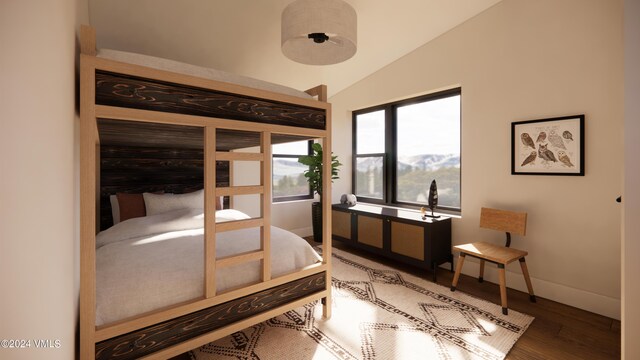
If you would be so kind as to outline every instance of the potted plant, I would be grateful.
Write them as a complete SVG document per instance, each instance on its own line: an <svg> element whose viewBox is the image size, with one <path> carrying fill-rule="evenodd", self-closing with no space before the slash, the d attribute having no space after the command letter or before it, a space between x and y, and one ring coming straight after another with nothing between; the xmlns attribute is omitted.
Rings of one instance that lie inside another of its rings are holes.
<svg viewBox="0 0 640 360"><path fill-rule="evenodd" d="M304 171L304 175L307 179L313 192L318 194L321 201L312 203L312 223L314 240L320 242L322 241L322 195L323 153L322 146L319 142L312 145L313 154L311 155L300 156L297 161L303 164L309 166L309 170ZM331 180L338 179L338 167L342 165L337 159L337 156L331 155Z"/></svg>

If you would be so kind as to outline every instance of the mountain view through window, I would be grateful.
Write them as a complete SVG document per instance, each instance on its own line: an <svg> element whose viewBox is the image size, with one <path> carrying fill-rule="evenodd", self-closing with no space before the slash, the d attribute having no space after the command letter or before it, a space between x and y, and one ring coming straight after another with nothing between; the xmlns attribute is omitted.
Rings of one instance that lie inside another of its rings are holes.
<svg viewBox="0 0 640 360"><path fill-rule="evenodd" d="M298 157L302 155L309 155L309 141L298 141L294 142L272 145L273 161L272 174L273 192L272 196L274 201L282 201L306 198L312 198L308 181L304 175L304 171L309 169L309 167L298 162Z"/></svg>
<svg viewBox="0 0 640 360"><path fill-rule="evenodd" d="M439 200L439 206L460 208L460 95L404 106L397 107L397 165L396 170L397 190L396 197L398 202L418 203L423 204L427 202L429 186L433 179L437 181Z"/></svg>
<svg viewBox="0 0 640 360"><path fill-rule="evenodd" d="M424 206L427 202L429 189L432 179L437 181L439 199L438 206L453 209L459 209L461 204L460 187L461 164L460 159L460 112L461 92L459 88L439 93L401 101L354 112L354 140L356 144L354 155L354 193L359 197L375 202L390 204L403 204Z"/></svg>

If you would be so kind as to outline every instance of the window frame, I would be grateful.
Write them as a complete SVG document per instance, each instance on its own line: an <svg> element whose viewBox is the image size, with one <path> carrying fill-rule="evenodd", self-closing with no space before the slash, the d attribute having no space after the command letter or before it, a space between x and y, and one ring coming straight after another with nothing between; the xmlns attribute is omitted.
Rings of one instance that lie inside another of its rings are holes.
<svg viewBox="0 0 640 360"><path fill-rule="evenodd" d="M352 193L356 194L357 184L357 180L356 176L357 170L357 158L374 157L381 157L383 162L382 167L383 178L382 180L383 194L382 199L360 196L356 195L361 200L365 200L366 203L385 204L388 202L388 187L390 184L387 175L389 160L389 131L386 130L389 128L390 117L385 104L355 111L352 114ZM357 115L379 111L380 110L385 110L385 153L377 153L357 154Z"/></svg>
<svg viewBox="0 0 640 360"><path fill-rule="evenodd" d="M273 170L274 168L273 163L276 158L292 158L296 159L302 156L307 155L312 156L313 152L312 146L314 142L313 140L308 140L307 154L294 155L288 154L280 154L272 153L271 159L272 165L272 203L276 203L293 201L314 199L314 195L310 185L307 180L308 190L308 194L302 195L298 195L284 196L276 197L273 188L275 186L275 182L273 178L274 174Z"/></svg>
<svg viewBox="0 0 640 360"><path fill-rule="evenodd" d="M398 155L397 130L398 108L405 106L456 96L461 96L460 107L462 107L462 91L461 87L454 88L375 106L352 111L352 193L356 193L357 177L357 158L383 156L383 198L379 199L356 195L360 201L370 203L405 208L411 208L418 209L426 204L397 200L397 171ZM357 154L357 116L380 110L385 110L385 154ZM462 154L461 150L462 144L462 109L460 109L460 172L459 176L460 192L460 207L437 206L440 211L455 213L461 213L462 197Z"/></svg>

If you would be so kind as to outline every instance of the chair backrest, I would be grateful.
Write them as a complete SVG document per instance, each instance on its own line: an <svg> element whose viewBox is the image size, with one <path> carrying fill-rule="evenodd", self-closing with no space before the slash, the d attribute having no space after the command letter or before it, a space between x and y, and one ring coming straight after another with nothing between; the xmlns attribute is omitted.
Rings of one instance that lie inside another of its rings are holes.
<svg viewBox="0 0 640 360"><path fill-rule="evenodd" d="M526 228L527 212L515 212L511 211L487 208L481 208L480 227L490 229L496 230L523 236L526 234Z"/></svg>

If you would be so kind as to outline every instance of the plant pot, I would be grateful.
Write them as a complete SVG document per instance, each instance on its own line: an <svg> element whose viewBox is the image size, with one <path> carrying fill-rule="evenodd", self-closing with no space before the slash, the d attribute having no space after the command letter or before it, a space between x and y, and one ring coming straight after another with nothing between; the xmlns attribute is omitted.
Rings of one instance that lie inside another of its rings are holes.
<svg viewBox="0 0 640 360"><path fill-rule="evenodd" d="M323 233L322 228L323 224L322 217L322 206L320 202L312 202L312 224L314 241L318 242L322 242L322 237Z"/></svg>

